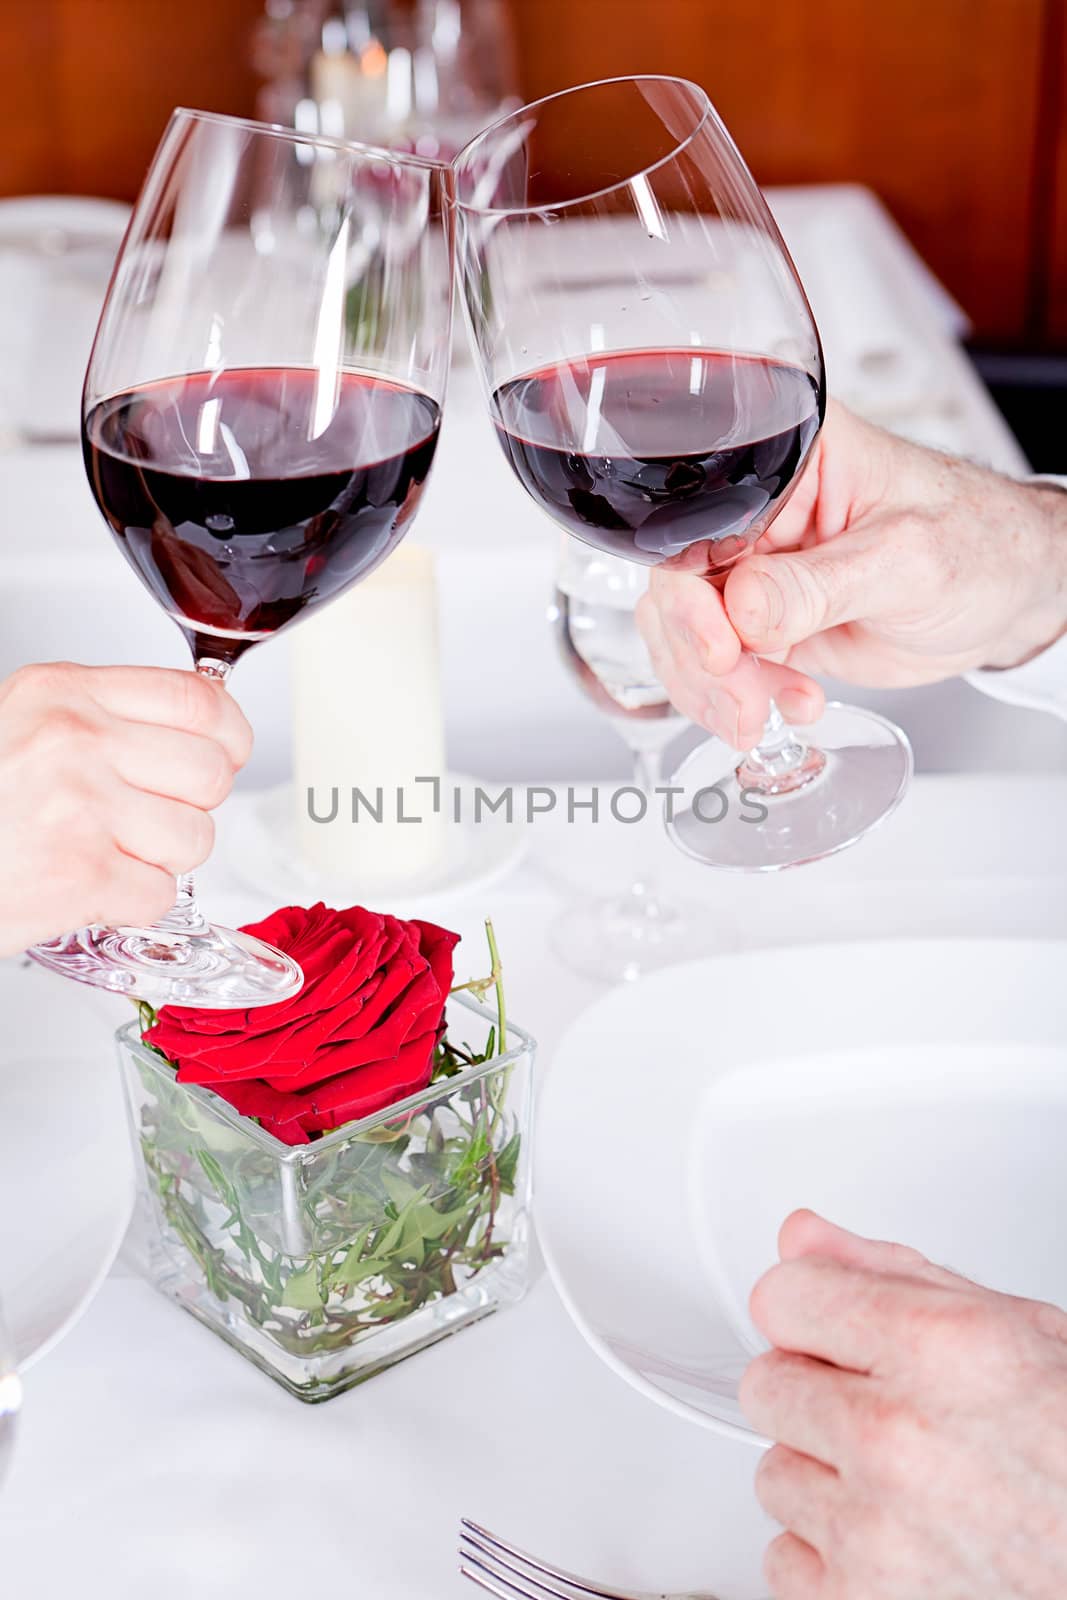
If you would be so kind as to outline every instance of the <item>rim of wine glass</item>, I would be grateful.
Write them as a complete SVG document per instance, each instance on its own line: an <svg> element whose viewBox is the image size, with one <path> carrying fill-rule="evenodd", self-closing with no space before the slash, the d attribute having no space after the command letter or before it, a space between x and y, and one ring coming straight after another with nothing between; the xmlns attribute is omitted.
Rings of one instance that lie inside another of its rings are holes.
<svg viewBox="0 0 1067 1600"><path fill-rule="evenodd" d="M575 85L539 98L503 115L477 133L456 155L451 165L456 181L453 202L456 208L477 216L502 216L564 211L626 188L637 178L646 177L677 158L694 140L709 120L714 122L731 152L740 160L736 145L717 112L706 90L692 80L671 74L625 74L619 76ZM480 143L504 125L555 101L590 90L618 84L638 84L642 83L674 84L692 90L703 105L703 110L691 131L663 156L600 188L569 199L535 205L499 206L474 205L460 198L458 191L458 179L470 155Z"/></svg>
<svg viewBox="0 0 1067 1600"><path fill-rule="evenodd" d="M288 142L326 147L351 156L366 156L376 161L452 174L454 165L450 162L403 152L357 140L349 140L243 117L180 106L172 111L172 121L179 118L242 128L255 133L268 135Z"/></svg>

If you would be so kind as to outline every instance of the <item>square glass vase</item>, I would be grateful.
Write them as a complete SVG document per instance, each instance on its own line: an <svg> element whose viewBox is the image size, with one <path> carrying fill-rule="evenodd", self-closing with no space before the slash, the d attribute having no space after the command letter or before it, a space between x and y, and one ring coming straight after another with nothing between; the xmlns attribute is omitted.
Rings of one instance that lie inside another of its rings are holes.
<svg viewBox="0 0 1067 1600"><path fill-rule="evenodd" d="M147 1279L299 1399L314 1403L331 1398L524 1295L529 1271L533 1039L509 1023L505 1052L304 1146L288 1146L205 1088L178 1083L173 1067L141 1042L136 1021L117 1033L139 1187L133 1250ZM475 1056L486 1049L495 1014L464 995L449 999L448 1037Z"/></svg>

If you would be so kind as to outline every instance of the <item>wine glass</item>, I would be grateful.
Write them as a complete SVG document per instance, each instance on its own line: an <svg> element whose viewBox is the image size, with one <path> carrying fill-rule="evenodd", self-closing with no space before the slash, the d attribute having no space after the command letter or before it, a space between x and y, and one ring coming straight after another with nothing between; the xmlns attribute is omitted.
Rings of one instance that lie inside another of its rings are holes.
<svg viewBox="0 0 1067 1600"><path fill-rule="evenodd" d="M93 495L124 557L188 641L197 672L221 684L244 653L365 577L396 548L417 508L435 452L451 332L452 270L451 174L443 165L228 117L179 109L172 117L145 182L105 302L86 379L83 406L83 451ZM89 927L37 947L29 954L57 972L161 1005L251 1007L287 999L303 982L297 963L259 941L204 921L187 874L173 910L153 929Z"/></svg>
<svg viewBox="0 0 1067 1600"><path fill-rule="evenodd" d="M703 90L679 78L635 77L590 84L545 98L496 122L466 146L456 161L458 271L468 327L498 438L522 486L570 535L637 564L695 572L721 586L731 566L751 550L788 498L809 458L826 410L820 340L800 280L762 195ZM854 842L896 807L911 775L911 748L901 732L873 712L831 704L807 741L787 726L773 705L761 744L741 757L718 739L699 746L675 775L688 794L667 825L676 843L706 864L744 870L772 870L819 858Z"/></svg>
<svg viewBox="0 0 1067 1600"><path fill-rule="evenodd" d="M550 613L563 665L581 691L611 723L630 750L634 765L634 787L651 807L662 783L664 749L689 724L673 707L656 675L635 618L635 607L647 588L647 569L564 537L557 568L555 598ZM596 977L632 981L649 971L693 954L691 919L683 908L661 897L647 870L640 870L624 893L566 909L553 928L553 942L570 967Z"/></svg>

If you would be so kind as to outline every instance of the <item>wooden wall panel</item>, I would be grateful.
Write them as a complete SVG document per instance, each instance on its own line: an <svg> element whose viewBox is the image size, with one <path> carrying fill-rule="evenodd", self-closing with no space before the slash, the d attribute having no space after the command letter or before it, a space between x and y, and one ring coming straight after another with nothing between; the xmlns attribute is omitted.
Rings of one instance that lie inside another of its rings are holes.
<svg viewBox="0 0 1067 1600"><path fill-rule="evenodd" d="M1021 335L1026 323L1034 223L1032 183L1045 0L753 0L513 0L525 93L542 94L574 82L644 70L681 73L704 84L760 180L769 183L859 179L878 191L915 243L960 299L985 337L1010 340Z"/></svg>
<svg viewBox="0 0 1067 1600"><path fill-rule="evenodd" d="M1067 0L512 0L524 94L531 97L578 81L642 70L683 73L705 84L762 182L864 181L881 194L915 243L964 304L982 337L1007 343L1038 340L1044 327L1067 345L1067 123L1062 72L1048 69L1049 41L1067 13ZM0 0L0 96L8 132L0 144L0 194L58 191L133 196L167 116L177 102L248 114L255 98L248 39L264 0ZM1048 154L1058 135L1059 167Z"/></svg>
<svg viewBox="0 0 1067 1600"><path fill-rule="evenodd" d="M262 0L0 0L0 102L4 109L6 133L0 144L0 193L37 192L96 193L127 199L136 195L147 162L173 106L183 104L247 114L252 110L256 85L249 61L249 31L262 10Z"/></svg>
<svg viewBox="0 0 1067 1600"><path fill-rule="evenodd" d="M1046 50L1046 101L1048 111L1045 136L1048 145L1046 171L1039 188L1051 197L1051 211L1046 236L1042 242L1044 259L1037 262L1037 320L1048 343L1067 351L1067 0L1050 0L1056 11L1050 17ZM1066 415L1060 422L1067 432Z"/></svg>

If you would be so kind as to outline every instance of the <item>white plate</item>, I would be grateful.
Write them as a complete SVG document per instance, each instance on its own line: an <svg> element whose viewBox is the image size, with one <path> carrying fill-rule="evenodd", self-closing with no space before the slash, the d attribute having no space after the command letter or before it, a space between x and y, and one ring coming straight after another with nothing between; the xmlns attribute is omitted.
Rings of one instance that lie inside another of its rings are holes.
<svg viewBox="0 0 1067 1600"><path fill-rule="evenodd" d="M0 1052L0 1298L22 1370L52 1348L86 1308L114 1260L128 1225L133 1199L132 1164L112 1035L122 1016L115 1006L37 968L14 961L0 963L0 1015L4 1019Z"/></svg>
<svg viewBox="0 0 1067 1600"><path fill-rule="evenodd" d="M736 1383L758 1341L746 1314L747 1292L774 1259L776 1230L790 1210L806 1204L859 1231L906 1241L993 1287L1067 1304L1067 944L1051 941L932 940L817 946L756 952L676 967L598 1000L568 1031L552 1063L538 1129L537 1219L549 1268L574 1321L603 1360L632 1385L670 1410L718 1431L757 1442L736 1404Z"/></svg>
<svg viewBox="0 0 1067 1600"><path fill-rule="evenodd" d="M475 780L449 773L441 783L446 816L456 787L462 792L461 823L445 822L445 853L438 866L418 880L392 883L380 879L362 884L346 875L322 872L299 856L294 821L296 809L292 786L285 784L261 791L235 794L220 814L218 851L228 873L276 904L325 902L334 904L347 897L369 896L400 916L409 902L425 913L434 898L481 891L514 867L525 852L526 829L482 809L478 823L473 822ZM484 784L491 796L497 786Z"/></svg>

